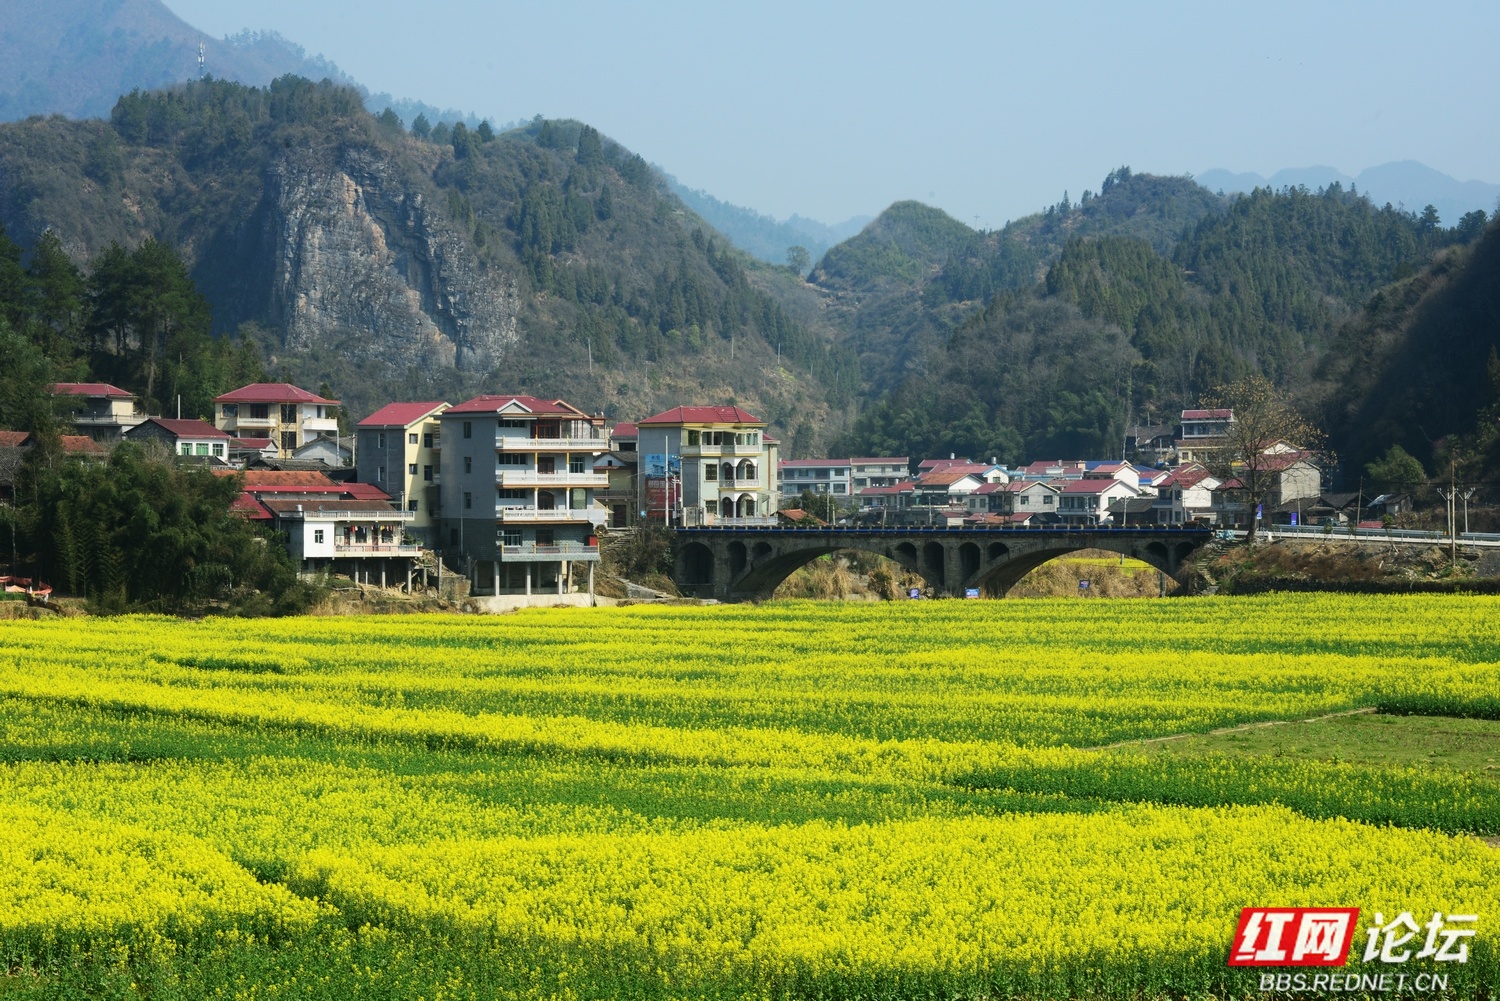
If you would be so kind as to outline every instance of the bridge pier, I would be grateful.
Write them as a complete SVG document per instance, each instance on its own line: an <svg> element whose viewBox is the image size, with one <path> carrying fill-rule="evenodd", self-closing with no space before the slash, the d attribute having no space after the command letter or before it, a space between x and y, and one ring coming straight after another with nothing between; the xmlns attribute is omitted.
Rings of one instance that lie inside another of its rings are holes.
<svg viewBox="0 0 1500 1001"><path fill-rule="evenodd" d="M821 555L852 549L892 558L908 571L921 576L934 596L963 597L968 589L978 588L985 595L1003 596L1026 573L1053 558L1084 549L1100 549L1139 559L1174 577L1190 562L1194 552L1213 538L1210 528L1184 527L1017 529L1013 528L733 528L705 527L678 529L674 546L674 580L683 594L727 601L766 600L789 574Z"/></svg>

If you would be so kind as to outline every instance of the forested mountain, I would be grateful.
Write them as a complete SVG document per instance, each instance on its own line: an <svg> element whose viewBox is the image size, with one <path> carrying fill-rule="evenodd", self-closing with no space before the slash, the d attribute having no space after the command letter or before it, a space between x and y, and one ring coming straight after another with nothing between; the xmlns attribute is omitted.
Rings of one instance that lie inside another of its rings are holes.
<svg viewBox="0 0 1500 1001"><path fill-rule="evenodd" d="M827 294L829 319L846 329L851 347L858 353L868 385L877 392L892 388L905 374L921 367L929 352L979 307L998 294L1033 287L1070 238L1098 235L1126 235L1145 240L1158 251L1168 251L1185 229L1223 208L1221 200L1187 179L1136 174L1123 167L1106 177L1098 197L1086 190L1077 204L1067 200L991 232L977 232L938 210L915 202L896 203L853 239L832 249L811 273L808 280Z"/></svg>
<svg viewBox="0 0 1500 1001"><path fill-rule="evenodd" d="M72 117L105 117L121 94L167 86L197 77L199 45L203 43L207 72L214 77L261 85L287 73L350 82L331 62L310 55L273 32L245 32L228 39L215 39L187 24L158 0L5 0L0 36L0 121L16 120L32 115L62 114Z"/></svg>
<svg viewBox="0 0 1500 1001"><path fill-rule="evenodd" d="M1009 460L1057 455L1118 456L1125 426L1170 417L1206 390L1252 372L1266 373L1287 389L1317 396L1309 380L1338 330L1376 290L1424 265L1436 251L1476 236L1471 228L1442 229L1423 217L1384 208L1334 186L1316 194L1299 189L1256 192L1205 215L1176 241L1152 242L1126 235L1071 236L1039 280L1001 292L980 312L970 313L943 341L931 341L900 383L861 415L842 449L858 454L929 454L957 451Z"/></svg>
<svg viewBox="0 0 1500 1001"><path fill-rule="evenodd" d="M284 77L263 90L215 80L121 98L107 122L45 119L0 126L0 222L29 249L50 229L67 256L93 274L115 243L128 250L154 240L180 251L220 333L238 332L263 347L269 371L314 387L325 381L358 412L395 397L454 397L483 388L555 395L619 416L685 400L737 402L788 428L825 412L830 399L848 398L858 386L854 360L771 295L808 296L794 275L751 261L685 211L643 160L580 123L540 121L501 136L457 125L414 138L391 116L369 116L353 89ZM139 332L129 331L119 350L140 342Z"/></svg>
<svg viewBox="0 0 1500 1001"><path fill-rule="evenodd" d="M1433 206L1441 221L1451 226L1471 212L1489 213L1500 204L1500 185L1475 180L1461 181L1414 160L1387 163L1367 169L1352 177L1332 167L1295 168L1278 171L1267 178L1253 172L1235 173L1221 169L1206 170L1195 179L1210 190L1228 193L1248 193L1258 188L1280 189L1290 187L1324 188L1336 183L1345 188L1354 188L1378 205L1388 203L1408 211L1420 211L1429 204Z"/></svg>
<svg viewBox="0 0 1500 1001"><path fill-rule="evenodd" d="M1361 469L1395 443L1424 463L1429 473L1445 479L1453 462L1460 478L1492 480L1500 471L1500 223L1491 222L1476 242L1447 250L1421 272L1378 291L1333 340L1320 368L1316 395L1325 402L1325 420L1350 469Z"/></svg>

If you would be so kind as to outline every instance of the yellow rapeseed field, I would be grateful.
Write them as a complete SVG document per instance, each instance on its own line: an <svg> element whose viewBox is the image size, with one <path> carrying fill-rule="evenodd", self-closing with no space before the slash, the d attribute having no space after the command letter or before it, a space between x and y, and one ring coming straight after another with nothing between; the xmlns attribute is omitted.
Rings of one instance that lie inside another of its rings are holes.
<svg viewBox="0 0 1500 1001"><path fill-rule="evenodd" d="M1485 774L1326 760L1149 754L1132 740L1373 707L1387 712L1500 718L1500 603L1485 597L1294 596L1147 602L933 602L533 611L506 617L309 618L267 621L136 618L5 623L0 633L0 943L9 969L0 996L290 997L1221 996L1255 993L1255 975L1225 965L1242 906L1362 907L1362 912L1480 915L1469 962L1442 964L1453 995L1480 996L1500 978L1500 853L1474 836L1500 834L1500 780Z"/></svg>

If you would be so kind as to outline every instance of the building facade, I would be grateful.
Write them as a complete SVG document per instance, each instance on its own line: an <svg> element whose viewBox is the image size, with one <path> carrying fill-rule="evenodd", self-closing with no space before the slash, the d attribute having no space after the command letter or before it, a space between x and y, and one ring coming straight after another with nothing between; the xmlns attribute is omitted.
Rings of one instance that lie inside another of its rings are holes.
<svg viewBox="0 0 1500 1001"><path fill-rule="evenodd" d="M720 524L774 524L778 502L777 471L778 443L765 435L765 422L736 406L680 406L637 422L642 509L648 518L689 525Z"/></svg>
<svg viewBox="0 0 1500 1001"><path fill-rule="evenodd" d="M279 458L289 458L296 449L319 437L338 435L337 410L340 401L326 399L287 383L262 383L247 385L215 399L215 425L238 438L271 438L277 445Z"/></svg>
<svg viewBox="0 0 1500 1001"><path fill-rule="evenodd" d="M450 408L441 413L441 506L437 544L446 554L458 556L476 594L568 593L592 586L593 566L598 560L597 532L610 513L595 501L595 493L609 487L609 475L594 470L598 458L610 449L602 417L593 417L564 402L519 395L484 395Z"/></svg>
<svg viewBox="0 0 1500 1001"><path fill-rule="evenodd" d="M51 391L62 409L61 419L66 423L71 424L78 433L102 442L119 441L125 432L137 426L146 419L134 395L113 385L101 383L56 383Z"/></svg>
<svg viewBox="0 0 1500 1001"><path fill-rule="evenodd" d="M444 401L389 403L360 421L356 428L356 469L359 482L373 484L390 495L397 507L413 515L406 529L415 538L431 546L438 544L435 535L441 496L441 416L450 406Z"/></svg>
<svg viewBox="0 0 1500 1001"><path fill-rule="evenodd" d="M201 420L182 420L158 418L149 418L124 432L125 440L136 441L157 440L176 455L211 460L215 459L227 464L229 447L233 440L230 435Z"/></svg>

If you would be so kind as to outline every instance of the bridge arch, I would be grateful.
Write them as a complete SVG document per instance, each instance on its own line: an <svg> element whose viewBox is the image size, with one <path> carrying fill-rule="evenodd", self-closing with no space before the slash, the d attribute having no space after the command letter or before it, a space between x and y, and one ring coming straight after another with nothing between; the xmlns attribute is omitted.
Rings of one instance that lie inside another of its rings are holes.
<svg viewBox="0 0 1500 1001"><path fill-rule="evenodd" d="M966 588L979 588L986 597L1002 597L1023 578L1033 570L1054 559L1090 549L1111 551L1143 561L1169 576L1175 576L1177 569L1196 548L1194 543L1186 543L1185 557L1174 564L1165 545L1154 542L1144 546L1136 545L1119 546L1107 544L1109 541L1091 540L1086 544L1070 544L1050 545L1020 553L1005 561L992 565L965 579Z"/></svg>
<svg viewBox="0 0 1500 1001"><path fill-rule="evenodd" d="M1055 530L981 529L769 529L713 527L681 530L675 547L674 576L684 593L730 601L768 599L787 576L817 558L844 550L866 551L895 561L906 571L921 577L933 595L963 596L970 588L991 596L1003 596L1025 575L1053 558L1088 549L1099 549L1136 558L1175 578L1197 550L1211 538L1209 531L1175 528L1109 529L1063 527Z"/></svg>

